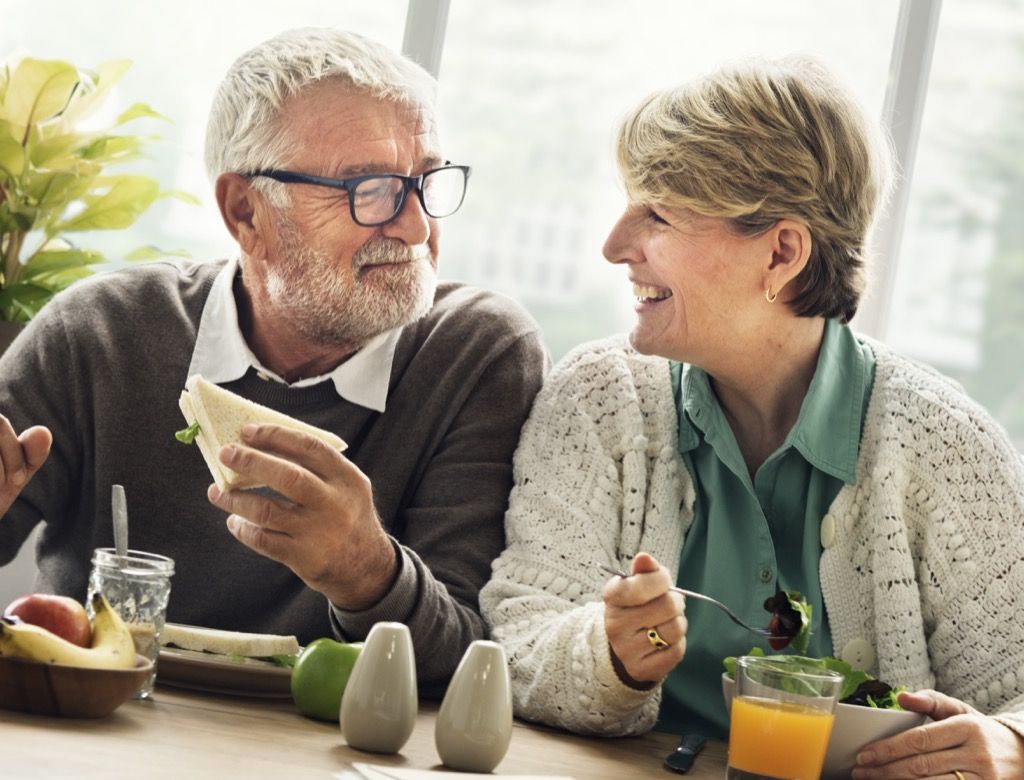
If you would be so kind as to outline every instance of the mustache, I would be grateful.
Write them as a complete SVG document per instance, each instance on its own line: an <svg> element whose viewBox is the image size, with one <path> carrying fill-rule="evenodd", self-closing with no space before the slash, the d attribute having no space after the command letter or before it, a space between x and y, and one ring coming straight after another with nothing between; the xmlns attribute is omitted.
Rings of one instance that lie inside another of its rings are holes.
<svg viewBox="0 0 1024 780"><path fill-rule="evenodd" d="M410 246L399 239L380 237L367 242L354 253L352 260L353 266L357 271L363 268L376 265L409 263L431 259L429 247L425 245Z"/></svg>

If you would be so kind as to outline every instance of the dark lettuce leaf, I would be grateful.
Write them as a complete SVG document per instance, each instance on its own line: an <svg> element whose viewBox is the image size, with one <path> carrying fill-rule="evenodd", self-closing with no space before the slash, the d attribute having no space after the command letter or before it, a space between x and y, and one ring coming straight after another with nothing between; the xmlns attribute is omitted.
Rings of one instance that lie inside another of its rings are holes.
<svg viewBox="0 0 1024 780"><path fill-rule="evenodd" d="M805 653L809 644L812 608L798 591L787 592L780 590L764 601L764 608L770 612L769 629L774 635L785 637L789 639L772 639L768 641L774 650L780 650L789 645L798 653Z"/></svg>

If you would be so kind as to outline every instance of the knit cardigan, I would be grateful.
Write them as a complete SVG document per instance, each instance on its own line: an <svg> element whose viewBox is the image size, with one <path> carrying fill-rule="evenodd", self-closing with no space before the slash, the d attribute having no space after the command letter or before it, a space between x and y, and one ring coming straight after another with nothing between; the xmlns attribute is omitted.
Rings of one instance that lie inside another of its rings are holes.
<svg viewBox="0 0 1024 780"><path fill-rule="evenodd" d="M820 579L836 654L886 681L913 689L935 688L993 715L1024 735L1024 464L1003 430L952 381L871 341L877 359L875 380L865 419L854 483L843 486L823 519ZM620 338L578 347L555 368L535 403L515 456L513 489L506 518L507 549L493 564L492 578L481 593L481 605L493 635L508 650L516 715L578 732L611 736L644 732L656 723L661 687L641 692L624 685L613 670L604 625L600 563L626 570L637 551L649 551L676 576L683 542L693 518L694 486L677 449L677 413L666 359L639 355Z"/></svg>

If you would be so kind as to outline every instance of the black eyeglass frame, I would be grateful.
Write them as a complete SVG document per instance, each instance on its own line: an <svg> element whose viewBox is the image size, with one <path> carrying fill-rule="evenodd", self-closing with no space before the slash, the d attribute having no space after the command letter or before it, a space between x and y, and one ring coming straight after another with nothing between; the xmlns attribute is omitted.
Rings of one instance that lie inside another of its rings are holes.
<svg viewBox="0 0 1024 780"><path fill-rule="evenodd" d="M405 205L410 190L414 190L425 213L432 218L438 219L455 214L464 202L469 177L472 170L470 166L456 165L447 162L443 165L414 176L408 176L397 174L369 174L343 179L339 179L278 169L267 169L244 174L249 177L265 177L284 183L312 184L347 191L350 214L355 223L364 227L376 227L389 223L398 217ZM401 181L403 186L393 214L385 220L371 223L363 222L356 216L354 193L359 184L372 179L396 179ZM464 177L462 195L454 208L442 215L433 215L426 204L423 192L424 181L430 175L440 171L453 169L462 171Z"/></svg>

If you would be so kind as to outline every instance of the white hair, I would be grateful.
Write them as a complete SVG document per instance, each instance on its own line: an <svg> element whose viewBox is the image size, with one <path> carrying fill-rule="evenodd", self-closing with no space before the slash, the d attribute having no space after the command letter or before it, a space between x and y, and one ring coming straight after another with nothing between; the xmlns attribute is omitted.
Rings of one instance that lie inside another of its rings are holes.
<svg viewBox="0 0 1024 780"><path fill-rule="evenodd" d="M230 67L215 95L208 120L205 154L207 173L212 183L223 172L246 173L285 165L291 144L282 129L281 109L286 100L323 79L336 78L362 92L380 100L434 108L436 92L436 80L418 64L383 45L354 33L323 28L301 28L283 32L242 54ZM278 207L287 205L288 199L283 186L266 178L253 181Z"/></svg>

